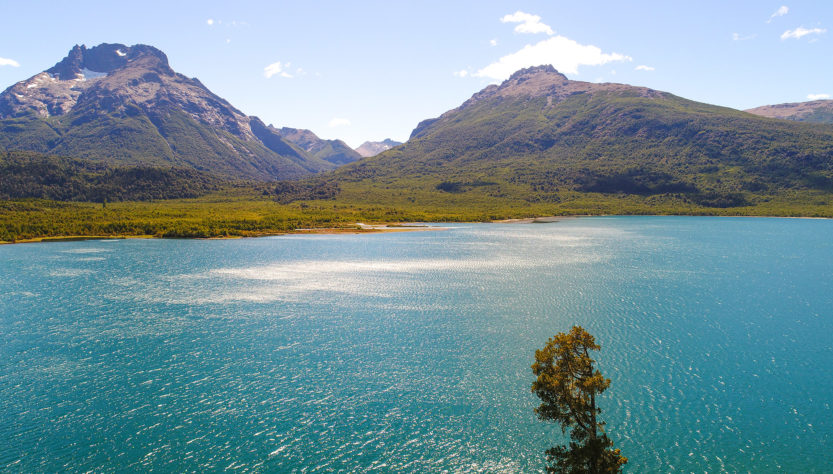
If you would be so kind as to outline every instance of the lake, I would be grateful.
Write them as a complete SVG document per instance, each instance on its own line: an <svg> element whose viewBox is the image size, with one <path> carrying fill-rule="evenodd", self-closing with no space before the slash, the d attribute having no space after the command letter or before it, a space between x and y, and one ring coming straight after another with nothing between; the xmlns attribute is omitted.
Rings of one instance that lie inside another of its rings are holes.
<svg viewBox="0 0 833 474"><path fill-rule="evenodd" d="M602 217L564 220L547 224L453 224L447 230L357 235L297 235L241 240L112 240L0 246L0 470L15 472L58 471L334 471L538 471L543 465L543 450L562 440L559 427L535 419L536 398L530 392L532 355L553 335L579 323L596 337L598 368L613 381L600 403L611 439L630 459L626 472L679 471L833 472L833 220L682 217Z"/></svg>

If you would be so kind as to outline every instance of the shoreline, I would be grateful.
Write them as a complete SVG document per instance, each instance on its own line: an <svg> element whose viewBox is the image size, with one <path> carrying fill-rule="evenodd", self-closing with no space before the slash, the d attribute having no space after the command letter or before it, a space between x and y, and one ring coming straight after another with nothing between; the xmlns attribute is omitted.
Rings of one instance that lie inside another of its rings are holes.
<svg viewBox="0 0 833 474"><path fill-rule="evenodd" d="M289 231L256 233L252 235L235 235L208 237L158 237L154 235L88 235L50 236L10 241L0 241L0 245L8 245L30 243L42 243L65 242L96 240L160 239L181 240L226 240L269 237L289 235L325 235L346 234L350 235L401 232L411 232L447 230L447 227L439 227L426 224L404 223L370 224L356 223L356 227L299 228Z"/></svg>
<svg viewBox="0 0 833 474"><path fill-rule="evenodd" d="M158 237L154 235L78 235L37 237L12 241L0 241L0 245L8 245L30 243L71 242L75 241L98 240L157 239L208 240L224 240L269 237L288 235L325 235L346 234L350 235L401 232L414 232L448 230L448 227L424 223L402 222L374 224L355 223L355 227L338 227L300 228L289 231L254 233L250 235L233 235L209 237ZM650 215L625 215L609 214L591 215L584 214L580 215L548 216L494 220L484 223L504 224L542 224L557 223L564 220L570 220L591 217L706 217L729 218L804 219L813 220L831 220L831 217L800 216L779 216L775 215L761 216L750 215L736 216L666 215L662 214ZM482 221L473 221L470 223L483 223Z"/></svg>

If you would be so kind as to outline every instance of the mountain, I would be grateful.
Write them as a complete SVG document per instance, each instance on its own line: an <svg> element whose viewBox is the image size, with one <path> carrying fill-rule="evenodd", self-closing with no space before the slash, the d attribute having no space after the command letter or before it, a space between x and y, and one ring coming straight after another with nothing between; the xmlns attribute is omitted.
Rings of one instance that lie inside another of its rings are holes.
<svg viewBox="0 0 833 474"><path fill-rule="evenodd" d="M309 186L325 185L340 199L378 204L415 203L440 207L452 202L462 206L496 206L502 203L514 209L526 205L583 200L582 210L602 199L630 199L651 206L662 202L680 206L723 208L756 205L776 195L788 199L822 192L825 203L833 189L833 130L829 126L772 120L732 109L696 102L648 88L621 84L572 81L548 65L518 71L500 85L490 85L453 110L419 124L404 145L344 167L327 176L309 181Z"/></svg>
<svg viewBox="0 0 833 474"><path fill-rule="evenodd" d="M172 166L219 174L228 177L266 180L295 178L335 168L335 164L310 155L255 117L249 117L209 90L198 80L174 72L162 51L147 45L102 44L91 48L75 46L64 59L51 68L10 87L0 94L0 149L30 151L85 159L117 165Z"/></svg>
<svg viewBox="0 0 833 474"><path fill-rule="evenodd" d="M341 140L328 140L322 139L309 130L284 127L279 129L274 129L270 124L270 128L286 140L298 146L314 157L331 163L335 165L341 165L353 162L363 157Z"/></svg>
<svg viewBox="0 0 833 474"><path fill-rule="evenodd" d="M371 157L395 147L403 144L388 138L380 142L367 141L354 150L362 157Z"/></svg>
<svg viewBox="0 0 833 474"><path fill-rule="evenodd" d="M748 112L753 114L771 118L777 118L805 122L833 124L833 100L816 100L807 102L793 103L788 103L773 105L768 105L746 110Z"/></svg>

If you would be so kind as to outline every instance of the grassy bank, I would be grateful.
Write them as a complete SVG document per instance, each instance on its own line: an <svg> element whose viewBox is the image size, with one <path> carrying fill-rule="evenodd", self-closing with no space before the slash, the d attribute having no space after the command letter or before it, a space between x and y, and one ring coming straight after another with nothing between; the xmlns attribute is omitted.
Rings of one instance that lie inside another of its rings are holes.
<svg viewBox="0 0 833 474"><path fill-rule="evenodd" d="M120 237L143 236L165 238L205 238L270 235L312 228L357 229L356 223L425 222L473 222L555 215L685 215L833 217L833 195L804 191L782 196L750 196L750 205L741 207L715 208L696 205L677 195L642 196L565 192L554 195L542 202L490 195L478 190L458 194L412 189L407 192L350 183L343 187L337 200L300 201L284 204L276 202L273 196L239 190L222 192L199 198L137 202L92 203L39 200L0 201L0 241L9 242L58 237Z"/></svg>

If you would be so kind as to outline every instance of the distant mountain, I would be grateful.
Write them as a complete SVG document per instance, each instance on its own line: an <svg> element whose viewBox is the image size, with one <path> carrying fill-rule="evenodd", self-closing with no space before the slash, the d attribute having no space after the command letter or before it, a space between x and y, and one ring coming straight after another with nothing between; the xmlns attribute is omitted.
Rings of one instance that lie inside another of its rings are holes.
<svg viewBox="0 0 833 474"><path fill-rule="evenodd" d="M315 158L321 159L336 165L341 165L353 162L363 157L341 140L328 140L322 139L309 130L284 127L280 129L273 128L270 124L269 128L286 140L298 146Z"/></svg>
<svg viewBox="0 0 833 474"><path fill-rule="evenodd" d="M760 116L806 122L833 124L833 100L817 100L813 101L794 103L788 103L773 105L767 105L747 110L747 112Z"/></svg>
<svg viewBox="0 0 833 474"><path fill-rule="evenodd" d="M395 141L388 138L380 142L366 141L355 150L362 157L371 157L402 144L402 142Z"/></svg>
<svg viewBox="0 0 833 474"><path fill-rule="evenodd" d="M209 90L196 79L186 77L172 70L164 53L150 46L142 45L101 44L95 47L75 46L64 59L51 68L10 87L0 94L0 149L29 151L74 157L121 165L163 165L187 168L238 178L252 178L265 180L295 178L335 168L335 164L311 155L289 141L255 117L249 117Z"/></svg>
<svg viewBox="0 0 833 474"><path fill-rule="evenodd" d="M796 191L832 193L833 189L833 130L829 126L770 120L737 110L695 102L653 89L620 84L572 81L548 65L518 71L500 85L490 85L453 110L420 123L404 145L338 169L333 174L311 180L310 187L322 182L332 195L372 197L375 203L453 202L458 204L509 203L513 208L526 203L559 203L587 193L638 196L644 202L673 202L675 206L741 207L773 195L791 196ZM581 202L593 204L590 196Z"/></svg>

